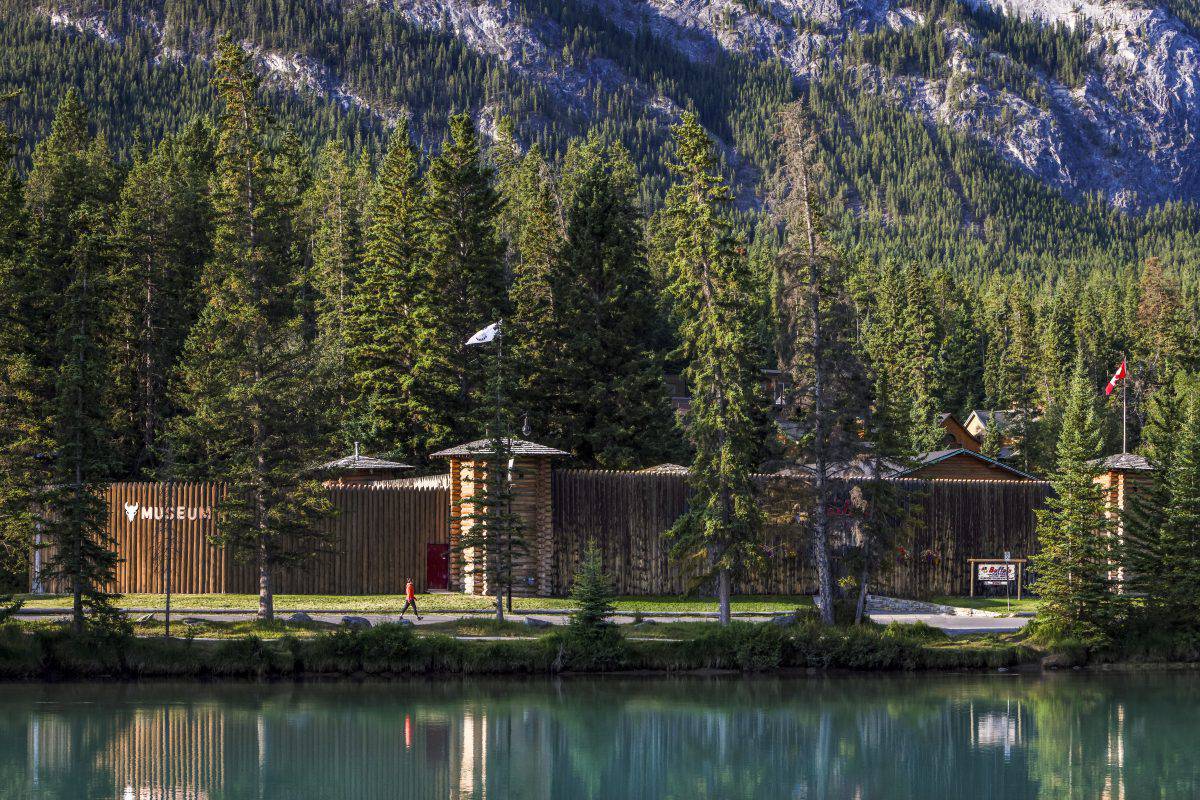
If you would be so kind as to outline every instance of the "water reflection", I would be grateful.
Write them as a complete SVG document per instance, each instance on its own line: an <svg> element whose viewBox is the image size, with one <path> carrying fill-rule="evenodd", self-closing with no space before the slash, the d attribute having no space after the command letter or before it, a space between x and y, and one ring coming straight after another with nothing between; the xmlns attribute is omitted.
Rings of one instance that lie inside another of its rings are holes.
<svg viewBox="0 0 1200 800"><path fill-rule="evenodd" d="M386 684L43 686L0 686L0 798L174 800L437 798L441 799L704 798L1006 798L1190 798L1200 795L1200 759L1194 752L1200 678L1187 675L1127 676L836 678L773 680L589 680L521 682L407 682Z"/></svg>

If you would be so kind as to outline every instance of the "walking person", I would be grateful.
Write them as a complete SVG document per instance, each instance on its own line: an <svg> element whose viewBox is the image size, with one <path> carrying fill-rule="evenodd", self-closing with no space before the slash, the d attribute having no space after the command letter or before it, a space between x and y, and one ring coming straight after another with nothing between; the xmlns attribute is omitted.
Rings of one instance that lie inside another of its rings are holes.
<svg viewBox="0 0 1200 800"><path fill-rule="evenodd" d="M401 620L410 607L411 607L418 621L422 619L416 604L415 591L413 580L409 578L406 585L406 600L400 616Z"/></svg>

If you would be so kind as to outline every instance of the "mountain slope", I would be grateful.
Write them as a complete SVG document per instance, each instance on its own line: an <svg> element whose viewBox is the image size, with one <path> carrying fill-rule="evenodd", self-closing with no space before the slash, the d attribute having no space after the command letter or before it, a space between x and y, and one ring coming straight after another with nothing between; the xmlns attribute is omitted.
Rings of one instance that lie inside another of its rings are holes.
<svg viewBox="0 0 1200 800"><path fill-rule="evenodd" d="M79 85L119 151L211 108L206 64L219 31L232 31L268 77L278 115L315 141L339 136L355 147L377 152L390 127L405 119L426 148L436 147L451 109L471 109L487 131L502 112L514 116L522 140L557 154L567 139L596 125L626 143L645 172L645 198L654 203L665 187L664 146L670 124L689 106L720 141L748 203L771 160L772 115L781 104L802 95L819 123L850 241L868 251L960 268L1053 270L1064 260L1105 258L1120 264L1171 247L1176 258L1188 257L1197 227L1194 211L1171 203L1198 199L1199 45L1186 26L1163 9L1121 0L1105 3L1023 0L1001 7L923 0L897 7L886 0L265 0L44 0L36 7L0 0L0 88L22 87L25 93L8 113L28 149L65 85Z"/></svg>

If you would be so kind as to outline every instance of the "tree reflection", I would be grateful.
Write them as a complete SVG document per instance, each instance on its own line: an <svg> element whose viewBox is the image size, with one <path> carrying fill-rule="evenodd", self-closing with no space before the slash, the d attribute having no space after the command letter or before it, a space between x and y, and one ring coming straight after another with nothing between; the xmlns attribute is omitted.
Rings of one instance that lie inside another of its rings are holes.
<svg viewBox="0 0 1200 800"><path fill-rule="evenodd" d="M1195 797L1200 791L1200 766L1192 751L1200 683L1193 675L948 677L950 676L521 681L414 681L370 684L45 686L0 686L0 796L7 798L136 798L140 800L454 798L688 798L1086 798Z"/></svg>

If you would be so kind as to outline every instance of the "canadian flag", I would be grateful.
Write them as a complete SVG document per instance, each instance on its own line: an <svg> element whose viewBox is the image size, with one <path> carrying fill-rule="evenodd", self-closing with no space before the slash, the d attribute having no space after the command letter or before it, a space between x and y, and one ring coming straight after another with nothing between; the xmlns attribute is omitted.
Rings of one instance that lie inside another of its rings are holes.
<svg viewBox="0 0 1200 800"><path fill-rule="evenodd" d="M1117 382L1127 377L1126 363L1124 359L1121 364L1111 378L1107 385L1105 390L1106 396L1111 394L1114 390L1116 388Z"/></svg>

